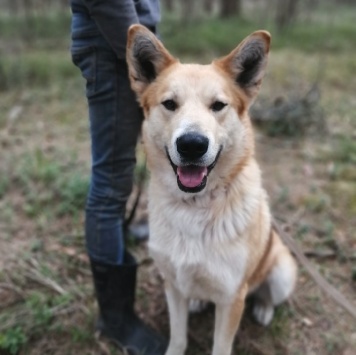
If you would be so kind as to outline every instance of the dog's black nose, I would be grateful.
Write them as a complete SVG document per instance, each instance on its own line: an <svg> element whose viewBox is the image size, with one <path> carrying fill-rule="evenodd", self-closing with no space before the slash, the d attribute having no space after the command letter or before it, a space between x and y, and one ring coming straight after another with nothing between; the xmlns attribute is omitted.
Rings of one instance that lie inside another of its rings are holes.
<svg viewBox="0 0 356 355"><path fill-rule="evenodd" d="M208 138L198 133L194 132L190 132L185 134L176 139L177 150L180 155L184 158L189 159L196 159L201 157L207 152L209 144Z"/></svg>

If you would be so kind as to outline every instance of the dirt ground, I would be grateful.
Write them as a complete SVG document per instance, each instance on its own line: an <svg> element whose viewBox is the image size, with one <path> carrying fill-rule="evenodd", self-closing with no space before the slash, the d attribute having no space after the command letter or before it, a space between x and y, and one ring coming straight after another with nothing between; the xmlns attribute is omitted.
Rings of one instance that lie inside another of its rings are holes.
<svg viewBox="0 0 356 355"><path fill-rule="evenodd" d="M93 338L92 334L96 311L87 259L84 250L82 231L83 214L80 210L63 214L55 213L55 206L61 202L58 196L47 196L45 179L51 180L51 168L54 172L53 182L59 178L57 174L68 174L70 180L74 170L87 175L89 158L85 119L79 122L74 135L64 116L72 104L58 108L56 99L52 102L43 94L49 106L44 110L38 104L28 104L21 125L17 124L7 131L3 130L1 138L3 163L11 177L9 194L1 202L1 258L2 279L0 292L3 314L11 308L17 318L29 311L38 329L30 337L20 354L73 354L79 351L84 354L99 354L115 353L110 344ZM270 137L257 129L257 155L262 167L265 186L269 194L275 217L283 225L287 225L289 232L323 276L355 304L355 289L354 266L356 251L355 221L352 217L353 211L348 211L348 190L333 191L332 159L322 157L329 138L310 136L291 139ZM290 302L279 307L272 325L265 329L253 322L248 303L242 324L236 338L235 354L354 354L356 343L356 321L325 294L301 267L296 291ZM137 296L137 308L142 317L165 336L169 335L168 318L161 280L153 263L148 257L146 246L130 244L130 248L141 263ZM201 314L191 316L189 330L189 355L210 354L214 315L212 306ZM70 300L55 306L60 310L47 320L42 306L36 303L45 302L56 294ZM54 111L57 107L64 123L55 125L47 119L47 110ZM33 195L42 201L46 211L29 211ZM146 216L146 196L142 195L138 218ZM43 152L38 159L43 161L32 162L26 152ZM85 114L85 103L76 104L75 114ZM45 172L36 177L31 169L42 170L43 163ZM52 166L54 158L62 160ZM20 182L28 176L30 182ZM22 330L31 325L24 324Z"/></svg>

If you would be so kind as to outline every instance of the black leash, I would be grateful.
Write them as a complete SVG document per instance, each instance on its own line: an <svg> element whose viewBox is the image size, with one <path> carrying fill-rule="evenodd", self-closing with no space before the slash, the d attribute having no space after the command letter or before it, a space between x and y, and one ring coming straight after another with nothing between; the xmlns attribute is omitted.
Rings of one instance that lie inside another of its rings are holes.
<svg viewBox="0 0 356 355"><path fill-rule="evenodd" d="M145 181L147 176L146 159L145 159L143 164L142 169L140 169L137 175L136 181L137 189L137 193L135 198L134 203L129 213L127 219L126 217L123 225L123 228L125 232L127 231L129 226L133 220L135 216L140 199L144 186Z"/></svg>

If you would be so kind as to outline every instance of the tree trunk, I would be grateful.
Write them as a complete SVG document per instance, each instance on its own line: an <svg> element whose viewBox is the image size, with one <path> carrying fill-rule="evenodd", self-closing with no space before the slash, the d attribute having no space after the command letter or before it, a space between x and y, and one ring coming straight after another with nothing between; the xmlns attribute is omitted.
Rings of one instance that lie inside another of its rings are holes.
<svg viewBox="0 0 356 355"><path fill-rule="evenodd" d="M209 14L211 14L213 10L214 0L204 0L204 4L203 4L205 12Z"/></svg>
<svg viewBox="0 0 356 355"><path fill-rule="evenodd" d="M276 14L276 25L278 30L281 31L283 30L287 27L294 21L297 16L297 9L299 0L278 0L276 4L277 5Z"/></svg>
<svg viewBox="0 0 356 355"><path fill-rule="evenodd" d="M241 0L221 0L220 7L220 17L222 18L226 18L240 15L241 11Z"/></svg>
<svg viewBox="0 0 356 355"><path fill-rule="evenodd" d="M192 0L184 0L180 3L182 3L182 16L183 22L191 22L195 17L195 10L194 1Z"/></svg>
<svg viewBox="0 0 356 355"><path fill-rule="evenodd" d="M18 15L19 11L19 5L17 0L8 0L8 8L11 15L16 15L14 16Z"/></svg>
<svg viewBox="0 0 356 355"><path fill-rule="evenodd" d="M164 2L165 8L166 6L167 11L172 12L174 11L174 0L165 0Z"/></svg>

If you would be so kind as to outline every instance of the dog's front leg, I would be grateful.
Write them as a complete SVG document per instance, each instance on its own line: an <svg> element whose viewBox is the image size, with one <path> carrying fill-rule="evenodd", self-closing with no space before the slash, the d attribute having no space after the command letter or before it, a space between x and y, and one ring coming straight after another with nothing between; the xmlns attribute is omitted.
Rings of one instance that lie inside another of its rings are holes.
<svg viewBox="0 0 356 355"><path fill-rule="evenodd" d="M187 344L187 329L188 307L188 301L180 292L174 285L167 282L166 285L166 294L169 311L170 325L170 337L169 346L167 350L166 355L183 355L185 351Z"/></svg>
<svg viewBox="0 0 356 355"><path fill-rule="evenodd" d="M245 285L241 287L235 298L229 303L220 304L216 304L215 313L215 323L214 338L213 355L230 355L231 353L233 341L239 325L244 308L245 303L245 299L247 292L248 287Z"/></svg>

